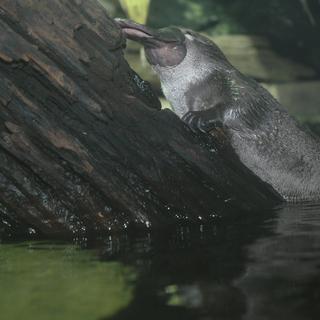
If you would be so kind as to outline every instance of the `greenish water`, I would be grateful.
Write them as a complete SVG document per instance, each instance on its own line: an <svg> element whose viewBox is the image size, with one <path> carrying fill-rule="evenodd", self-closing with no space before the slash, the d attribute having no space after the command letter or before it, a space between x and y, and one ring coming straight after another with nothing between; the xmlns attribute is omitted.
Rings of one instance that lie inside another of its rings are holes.
<svg viewBox="0 0 320 320"><path fill-rule="evenodd" d="M110 316L129 304L132 298L132 288L130 279L135 275L129 272L129 268L117 262L99 262L94 251L80 250L75 246L69 245L42 243L24 243L12 245L0 245L0 307L2 320L31 319L51 320L56 319L99 319L104 316Z"/></svg>
<svg viewBox="0 0 320 320"><path fill-rule="evenodd" d="M85 243L85 250L75 245L39 242L0 245L0 320L102 319L134 319L171 320L175 319L210 320L235 320L244 319L255 320L278 319L303 320L320 318L320 205L285 206L268 211L218 222L214 225L189 225L159 232L140 234L119 234L91 243Z"/></svg>

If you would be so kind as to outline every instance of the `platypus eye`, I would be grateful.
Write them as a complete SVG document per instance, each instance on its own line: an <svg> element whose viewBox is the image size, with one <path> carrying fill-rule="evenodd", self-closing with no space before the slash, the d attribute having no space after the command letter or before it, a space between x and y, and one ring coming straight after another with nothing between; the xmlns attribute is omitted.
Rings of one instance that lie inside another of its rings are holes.
<svg viewBox="0 0 320 320"><path fill-rule="evenodd" d="M185 37L190 40L194 40L195 35L194 32L193 32L190 30L185 30L184 33Z"/></svg>
<svg viewBox="0 0 320 320"><path fill-rule="evenodd" d="M186 33L185 36L186 38L190 40L194 40L193 34L192 36L190 33Z"/></svg>
<svg viewBox="0 0 320 320"><path fill-rule="evenodd" d="M195 34L192 30L188 29L185 29L184 32L184 34L194 36Z"/></svg>

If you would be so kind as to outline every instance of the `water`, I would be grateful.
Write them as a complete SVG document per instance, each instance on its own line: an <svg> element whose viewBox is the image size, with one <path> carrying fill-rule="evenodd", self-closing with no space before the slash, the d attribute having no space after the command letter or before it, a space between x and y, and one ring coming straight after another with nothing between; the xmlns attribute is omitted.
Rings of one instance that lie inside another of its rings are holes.
<svg viewBox="0 0 320 320"><path fill-rule="evenodd" d="M22 319L165 319L248 319L252 320L267 319L320 319L320 205L299 206L286 206L270 212L261 213L233 221L222 222L208 226L199 225L181 227L177 229L141 235L123 234L87 244L85 250L71 244L38 242L0 245L0 300L1 320Z"/></svg>

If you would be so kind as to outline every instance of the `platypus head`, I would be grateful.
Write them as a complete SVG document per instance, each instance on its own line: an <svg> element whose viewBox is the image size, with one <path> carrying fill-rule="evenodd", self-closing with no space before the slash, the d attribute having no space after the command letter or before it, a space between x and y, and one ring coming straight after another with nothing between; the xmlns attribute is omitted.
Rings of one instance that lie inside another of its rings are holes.
<svg viewBox="0 0 320 320"><path fill-rule="evenodd" d="M201 55L203 60L217 63L223 62L227 63L227 60L219 48L209 39L193 31L176 27L169 27L158 29L153 29L144 25L139 24L127 19L116 19L117 22L122 29L127 38L138 42L144 45L146 57L149 63L154 66L165 67L174 67L179 65L185 60L188 51L192 52L198 59Z"/></svg>
<svg viewBox="0 0 320 320"><path fill-rule="evenodd" d="M144 47L147 60L152 65L158 65L162 67L170 67L175 66L181 63L185 57L187 51L185 43L186 38L183 32L179 28L173 27L164 28L156 30L136 23L130 20L120 19L116 19L117 23L119 24L127 38L141 43Z"/></svg>

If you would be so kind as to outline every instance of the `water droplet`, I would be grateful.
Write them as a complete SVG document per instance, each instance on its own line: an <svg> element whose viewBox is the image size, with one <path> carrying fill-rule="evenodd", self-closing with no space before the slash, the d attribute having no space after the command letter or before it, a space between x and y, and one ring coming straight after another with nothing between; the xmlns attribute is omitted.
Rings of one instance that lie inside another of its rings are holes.
<svg viewBox="0 0 320 320"><path fill-rule="evenodd" d="M29 229L28 227L28 232L30 235L35 234L36 234L36 230L30 227Z"/></svg>
<svg viewBox="0 0 320 320"><path fill-rule="evenodd" d="M10 227L11 227L11 225L8 221L4 220L2 220L2 223Z"/></svg>

